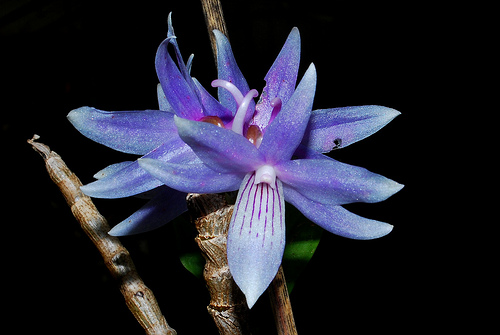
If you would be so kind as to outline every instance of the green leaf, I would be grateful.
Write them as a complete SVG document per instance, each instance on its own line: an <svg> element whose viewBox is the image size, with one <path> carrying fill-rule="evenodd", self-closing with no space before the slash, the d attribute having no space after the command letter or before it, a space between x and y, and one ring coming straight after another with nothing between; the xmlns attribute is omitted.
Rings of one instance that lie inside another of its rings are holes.
<svg viewBox="0 0 500 335"><path fill-rule="evenodd" d="M289 292L291 292L297 279L312 257L319 243L323 229L314 224L306 218L296 209L292 206L286 206L286 220L287 238L286 245L282 262Z"/></svg>
<svg viewBox="0 0 500 335"><path fill-rule="evenodd" d="M205 263L205 261L203 257L199 251L195 251L191 252L187 252L180 255L180 260L184 267L194 275L198 278L201 279L203 275L203 271Z"/></svg>
<svg viewBox="0 0 500 335"><path fill-rule="evenodd" d="M180 260L183 266L190 272L198 278L202 279L205 262L200 250L194 239L197 235L197 232L193 224L187 218L187 216L182 216L174 220L173 224L175 232L175 239Z"/></svg>

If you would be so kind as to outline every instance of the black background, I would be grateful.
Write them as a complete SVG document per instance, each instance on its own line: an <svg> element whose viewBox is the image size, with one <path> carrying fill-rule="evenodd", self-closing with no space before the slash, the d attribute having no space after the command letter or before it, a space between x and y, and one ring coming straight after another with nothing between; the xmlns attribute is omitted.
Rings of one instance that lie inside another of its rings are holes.
<svg viewBox="0 0 500 335"><path fill-rule="evenodd" d="M441 86L444 62L440 54L451 26L437 24L434 12L406 2L401 6L344 2L335 4L323 1L256 1L248 2L222 1L235 58L251 87L262 91L264 76L278 54L292 27L297 26L301 32L302 47L300 77L312 61L319 72L314 109L355 105L374 104L395 108L403 113L375 135L345 149L335 151L331 156L344 162L365 167L406 185L402 191L383 203L350 205L346 207L363 216L391 223L396 227L390 235L374 241L355 241L324 233L317 252L291 294L299 334L336 333L339 327L347 327L354 332L370 330L404 333L408 330L426 330L430 325L444 329L450 326L442 312L461 300L453 292L449 274L456 271L454 251L447 243L449 236L442 234L453 222L443 220L443 210L435 211L432 203L445 191L430 178L441 173L429 160L428 143L437 139L431 125L443 116L438 102L431 104ZM1 82L1 136L8 201L4 202L3 265L8 285L5 299L9 302L9 319L28 333L42 330L57 334L141 334L142 330L127 310L119 291L94 248L78 226L57 189L48 178L41 159L25 141L35 133L63 158L84 184L90 182L94 173L107 165L132 158L85 139L65 118L70 110L86 105L105 110L155 109L157 105L154 60L156 49L167 34L167 15L172 10L175 31L184 57L195 54L192 73L206 87L217 77L200 3L196 1L149 1L27 1L3 1L0 7ZM153 232L121 239L133 256L140 274L156 296L169 324L181 334L217 334L216 330L205 309L209 299L203 284L184 269L178 260L172 227L167 226ZM96 200L96 205L113 226L142 205L139 199ZM251 317L257 334L276 334L267 297L263 295L252 310ZM6 218L13 210L15 218Z"/></svg>

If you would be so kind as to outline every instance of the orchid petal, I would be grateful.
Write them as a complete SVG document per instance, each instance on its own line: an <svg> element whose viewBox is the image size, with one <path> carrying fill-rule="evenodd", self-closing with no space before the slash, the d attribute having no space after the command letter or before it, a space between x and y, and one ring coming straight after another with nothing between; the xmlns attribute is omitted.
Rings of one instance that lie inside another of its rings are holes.
<svg viewBox="0 0 500 335"><path fill-rule="evenodd" d="M157 96L158 100L159 108L161 111L165 111L175 114L174 110L173 109L168 102L164 92L163 91L161 84L158 84L157 87Z"/></svg>
<svg viewBox="0 0 500 335"><path fill-rule="evenodd" d="M183 117L191 119L198 119L203 117L203 109L195 90L191 77L187 74L187 79L181 73L168 52L168 46L172 41L172 37L164 40L160 45L157 52L155 62L157 74L167 99L169 103L177 115ZM182 70L186 67L180 62ZM187 73L187 69L183 72Z"/></svg>
<svg viewBox="0 0 500 335"><path fill-rule="evenodd" d="M340 147L344 147L363 139L371 135L379 130L401 113L391 108L381 106L369 105L367 106L358 106L316 110L312 112L308 127L304 135L302 143L312 149L324 153Z"/></svg>
<svg viewBox="0 0 500 335"><path fill-rule="evenodd" d="M245 177L241 185L235 205L228 233L227 249L228 265L234 280L245 295L249 309L253 306L258 298L267 288L275 276L281 263L285 245L285 226L284 217L285 211L284 204L283 187L280 181L276 179L274 188L265 183L256 184L255 173L249 173Z"/></svg>
<svg viewBox="0 0 500 335"><path fill-rule="evenodd" d="M220 118L225 124L229 123L233 117L233 113L228 109L220 104L194 77L193 80L198 91L200 99L205 111L208 111L208 115L204 116L216 116Z"/></svg>
<svg viewBox="0 0 500 335"><path fill-rule="evenodd" d="M162 182L156 179L140 167L138 162L136 161L122 169L106 177L81 187L81 190L87 195L97 198L120 198L135 195L152 189L162 185ZM186 164L193 162L200 162L192 150L178 137L177 137L166 143L144 156L146 158L159 159L175 163Z"/></svg>
<svg viewBox="0 0 500 335"><path fill-rule="evenodd" d="M118 163L112 164L94 174L93 178L98 179L102 179L119 171L133 163L133 161L125 161Z"/></svg>
<svg viewBox="0 0 500 335"><path fill-rule="evenodd" d="M169 188L164 186L162 186L153 199L149 201L142 207L128 218L118 224L109 231L109 234L113 236L123 236L136 234L146 232L161 227L175 218L187 210L186 198L186 194Z"/></svg>
<svg viewBox="0 0 500 335"><path fill-rule="evenodd" d="M150 176L147 172L140 168L137 162L134 162L123 169L111 175L88 184L81 187L82 192L87 195L96 198L122 198L138 194L160 186L162 183Z"/></svg>
<svg viewBox="0 0 500 335"><path fill-rule="evenodd" d="M170 12L168 16L168 27L167 38L169 42L173 46L179 68L182 75L187 82L191 85L190 78L190 70L192 63L192 59L195 55L190 55L186 65L184 65L183 59L179 48L176 36L174 30L172 22L172 12ZM166 43L166 48L168 45Z"/></svg>
<svg viewBox="0 0 500 335"><path fill-rule="evenodd" d="M139 159L139 166L146 171L152 176L171 188L188 193L217 193L233 191L237 189L243 177L243 174L222 174L211 169L202 163L188 164L180 164L170 163L154 159L145 159Z"/></svg>
<svg viewBox="0 0 500 335"><path fill-rule="evenodd" d="M261 98L256 107L256 112L254 116L253 123L263 129L270 123L272 108L271 101L277 97L281 99L283 106L287 103L294 91L296 83L299 66L300 56L300 36L298 28L293 28L278 56L265 77L266 85L262 93Z"/></svg>
<svg viewBox="0 0 500 335"><path fill-rule="evenodd" d="M316 82L316 71L314 65L311 64L289 101L266 129L259 149L265 156L268 163L273 164L288 160L291 158L294 152L301 141L309 119L312 107L315 92Z"/></svg>
<svg viewBox="0 0 500 335"><path fill-rule="evenodd" d="M218 78L224 80L228 81L235 85L244 96L249 92L249 87L246 80L238 66L235 59L228 39L223 33L217 30L213 31L216 39L217 49L217 56ZM225 89L219 87L218 92L218 99L222 105L232 111L237 111L238 106L231 93ZM253 110L255 108L255 104L252 100L249 107Z"/></svg>
<svg viewBox="0 0 500 335"><path fill-rule="evenodd" d="M162 111L155 110L108 112L89 107L81 107L70 112L67 117L74 127L85 136L94 141L109 147L115 150L132 154L143 155L154 149L169 139L174 135L176 136L176 129L173 120L174 114Z"/></svg>
<svg viewBox="0 0 500 335"><path fill-rule="evenodd" d="M264 164L264 158L257 148L249 141L244 137L230 130L219 127L209 123L192 121L176 117L175 122L180 136L184 142L188 144L200 159L211 168L218 172L224 172L244 174L257 169L260 165Z"/></svg>
<svg viewBox="0 0 500 335"><path fill-rule="evenodd" d="M383 201L401 189L403 185L378 174L373 173L364 168L342 163L332 159L300 159L286 162L280 165L275 167L278 178L286 185L293 188L301 194L311 200L330 205L338 205L356 202L367 202L369 203Z"/></svg>
<svg viewBox="0 0 500 335"><path fill-rule="evenodd" d="M284 185L284 194L287 202L292 204L310 220L331 233L348 238L362 240L375 239L389 234L394 229L392 225L382 222L361 217L348 211L342 207L322 204L308 199L292 188Z"/></svg>

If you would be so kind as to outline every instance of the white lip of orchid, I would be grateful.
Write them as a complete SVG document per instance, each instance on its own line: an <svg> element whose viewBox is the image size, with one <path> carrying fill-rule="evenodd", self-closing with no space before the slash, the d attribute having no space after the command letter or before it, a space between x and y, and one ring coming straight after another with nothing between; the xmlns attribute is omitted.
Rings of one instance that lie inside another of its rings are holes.
<svg viewBox="0 0 500 335"><path fill-rule="evenodd" d="M270 165L263 165L256 170L255 180L255 184L266 183L273 189L275 189L276 181L276 173L274 167Z"/></svg>

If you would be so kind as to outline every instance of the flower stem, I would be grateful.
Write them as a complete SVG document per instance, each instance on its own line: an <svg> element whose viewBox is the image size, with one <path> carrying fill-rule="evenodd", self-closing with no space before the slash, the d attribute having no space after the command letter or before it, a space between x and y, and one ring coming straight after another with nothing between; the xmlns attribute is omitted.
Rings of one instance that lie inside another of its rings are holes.
<svg viewBox="0 0 500 335"><path fill-rule="evenodd" d="M224 194L188 194L187 201L189 210L199 234L195 239L206 261L204 272L204 276L210 295L210 302L207 308L215 323L221 335L248 335L249 331L247 318L248 314L248 309L245 298L233 279L229 270L226 253L227 245L227 233L233 210L233 205L227 204Z"/></svg>
<svg viewBox="0 0 500 335"><path fill-rule="evenodd" d="M270 298L276 325L278 331L278 335L297 335L297 332L294 319L283 269L281 265L276 276L273 280L268 290Z"/></svg>
<svg viewBox="0 0 500 335"><path fill-rule="evenodd" d="M35 135L28 142L44 159L47 171L51 179L59 188L75 217L79 222L84 231L98 249L108 269L115 279L119 281L121 291L130 310L148 335L176 335L176 331L169 326L161 311L152 291L146 286L138 274L134 264L128 251L116 237L108 235L110 228L105 218L100 214L90 198L81 192L80 188L82 184L77 176L69 169L60 156L45 145L35 141L40 137Z"/></svg>
<svg viewBox="0 0 500 335"><path fill-rule="evenodd" d="M215 62L217 63L217 52L215 36L212 30L216 29L220 31L228 38L227 30L220 1L221 0L201 0L202 7L211 43L213 54L215 58Z"/></svg>

